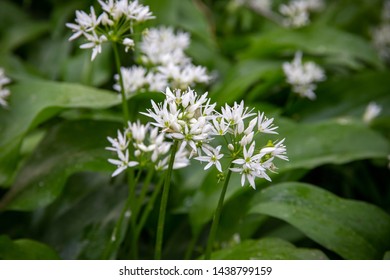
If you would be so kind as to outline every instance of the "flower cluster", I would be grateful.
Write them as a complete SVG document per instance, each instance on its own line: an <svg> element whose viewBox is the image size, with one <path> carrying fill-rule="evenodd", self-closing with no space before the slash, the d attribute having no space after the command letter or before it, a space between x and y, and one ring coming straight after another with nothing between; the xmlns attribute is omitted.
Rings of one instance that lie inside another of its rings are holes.
<svg viewBox="0 0 390 280"><path fill-rule="evenodd" d="M378 51L381 58L385 60L390 61L390 1L386 1L383 8L382 13L382 23L377 27L373 30L372 35L373 39L373 43L375 47Z"/></svg>
<svg viewBox="0 0 390 280"><path fill-rule="evenodd" d="M193 65L190 58L186 56L185 51L188 47L190 43L190 38L188 33L182 32L175 34L172 28L166 27L152 28L144 32L140 45L140 52L141 56L138 60L145 66L133 66L129 68L121 67L121 73L123 78L124 90L127 95L137 91L147 90L154 91L162 91L168 86L174 88L185 89L190 86L194 86L197 83L209 83L210 77L207 73L206 68ZM119 75L115 75L117 83L114 87L115 90L120 91Z"/></svg>
<svg viewBox="0 0 390 280"><path fill-rule="evenodd" d="M102 44L107 41L110 41L124 45L126 51L130 48L134 48L134 41L131 37L133 33L133 27L138 24L154 18L148 7L138 3L138 0L133 1L123 0L109 0L106 2L99 0L99 3L103 13L97 16L94 9L91 5L89 14L83 11L76 11L76 16L75 23L67 23L66 26L73 30L73 34L68 40L73 40L81 36L82 36L86 39L87 43L81 45L80 48L87 49L92 47L92 55L91 60L94 60L98 54L102 52Z"/></svg>
<svg viewBox="0 0 390 280"><path fill-rule="evenodd" d="M308 25L310 22L310 12L314 11L318 11L323 8L324 4L322 0L293 0L286 4L281 4L279 7L279 12L285 17L284 21L284 25L288 27L297 28Z"/></svg>
<svg viewBox="0 0 390 280"><path fill-rule="evenodd" d="M12 81L7 77L6 78L5 72L3 68L0 68L0 105L3 107L7 107L8 105L7 100L6 100L10 94L10 93L9 89L5 88L4 86Z"/></svg>
<svg viewBox="0 0 390 280"><path fill-rule="evenodd" d="M283 63L283 70L287 78L287 82L293 86L293 91L298 94L302 97L306 97L312 100L316 98L314 91L316 88L315 82L323 81L326 77L323 69L313 62L302 62L302 53L298 51L295 55L294 59L291 63L287 62Z"/></svg>
<svg viewBox="0 0 390 280"><path fill-rule="evenodd" d="M149 123L145 125L141 124L139 122L128 122L128 126L122 134L121 130L117 132L117 137L115 138L107 137L112 146L105 148L108 150L116 152L117 158L113 159L109 159L109 162L117 166L117 168L111 176L116 176L126 169L134 166L143 167L151 165L157 170L162 170L167 169L170 155L169 153L172 143L165 141L165 137L164 133L160 133L157 128L153 128ZM177 151L173 168L177 169L185 167L189 164L188 155L185 149L182 148Z"/></svg>
<svg viewBox="0 0 390 280"><path fill-rule="evenodd" d="M274 141L259 139L258 143L263 142L263 145L256 146L256 134L277 134L277 128L273 124L273 118L269 119L259 112L255 113L244 105L243 101L232 106L227 104L221 108L221 113L215 110L216 104L212 103L207 93L199 95L192 89L182 90L178 89L174 90L167 88L165 92L165 100L159 104L151 100L152 108L143 113L154 120L145 126L138 123L134 124L129 123L129 127L122 135L119 131L117 139L108 138L112 145L109 149L117 152L119 159L109 161L119 167L113 176L117 175L126 168L142 164L142 162L155 164L160 169L166 168L167 159L166 155L171 146L172 141L179 141L179 151L176 155L175 162L177 167L183 167L189 164L190 158L206 163L205 170L213 166L222 173L228 170L241 174L241 182L244 187L246 180L255 189L255 178L263 178L271 181L267 171L273 172L277 169L273 162L275 158L288 160L284 140ZM221 161L222 158L230 159L230 164L224 167ZM159 163L158 158L163 158Z"/></svg>
<svg viewBox="0 0 390 280"><path fill-rule="evenodd" d="M168 159L166 155L171 147L172 140L180 143L175 159L175 168L186 167L189 163L190 158L206 163L204 169L206 170L213 166L220 172L219 178L223 178L223 173L228 170L241 174L241 183L243 187L247 181L255 189L255 178L263 178L267 180L271 180L267 172L273 172L277 169L273 162L275 158L288 160L284 143L284 139L277 141L259 139L257 143L263 142L263 145L256 145L256 134L276 134L277 127L273 125L273 118L269 119L261 112L256 113L245 106L243 101L232 106L227 104L221 108L221 113L215 110L216 104L211 103L207 93L199 95L192 89L183 90L177 89L173 91L167 87L164 102L158 103L151 101L153 107L143 114L154 120L146 125L138 123L130 123L123 135L119 131L116 139L108 138L113 146L107 149L117 152L119 159L109 159L111 163L117 165L118 169L112 174L115 176L129 167L151 163L157 166L157 169L165 169ZM221 158L230 159L230 165L223 167Z"/></svg>

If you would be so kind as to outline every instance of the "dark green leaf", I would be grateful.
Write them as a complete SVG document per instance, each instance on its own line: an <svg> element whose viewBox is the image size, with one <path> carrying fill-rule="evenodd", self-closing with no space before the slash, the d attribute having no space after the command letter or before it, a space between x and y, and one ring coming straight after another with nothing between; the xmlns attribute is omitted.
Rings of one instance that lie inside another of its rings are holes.
<svg viewBox="0 0 390 280"><path fill-rule="evenodd" d="M328 249L335 252L346 259L382 259L384 254L390 247L390 216L378 207L367 203L340 198L333 194L327 191L311 185L300 183L283 183L268 188L256 194L253 200L250 213L257 213L267 215L281 219L293 225L309 237Z"/></svg>
<svg viewBox="0 0 390 280"><path fill-rule="evenodd" d="M322 25L312 25L304 29L294 30L283 28L279 28L258 36L254 36L250 44L249 48L240 55L242 59L265 56L276 53L280 53L284 51L294 52L298 50L318 55L332 56L338 59L339 62L347 65L345 66L356 66L356 62L360 60L375 66L381 68L382 64L376 52L370 43L356 35Z"/></svg>
<svg viewBox="0 0 390 280"><path fill-rule="evenodd" d="M246 240L236 245L213 253L211 257L212 259L221 260L324 260L328 259L326 255L319 250L298 248L286 241L276 238L266 238L259 240Z"/></svg>
<svg viewBox="0 0 390 280"><path fill-rule="evenodd" d="M16 168L15 164L18 158L17 147L27 132L49 118L56 114L63 108L86 108L93 109L106 108L120 103L120 98L114 93L107 91L74 84L32 80L26 80L9 87L12 93L9 104L9 109L4 110L0 110L0 130L3 134L0 138L0 179L0 183L4 183L12 174Z"/></svg>
<svg viewBox="0 0 390 280"><path fill-rule="evenodd" d="M8 236L2 235L0 237L0 259L7 260L55 260L60 259L58 255L53 249L46 245L33 240L25 239L21 239L13 241Z"/></svg>
<svg viewBox="0 0 390 280"><path fill-rule="evenodd" d="M75 121L73 122L65 122L51 129L31 157L26 163L17 176L14 184L8 193L0 203L0 208L23 210L31 210L36 208L45 206L50 203L60 195L64 184L69 176L76 172L88 170L95 171L112 171L116 168L107 161L111 154L104 149L109 143L106 138L108 136L116 136L116 131L119 127L118 123L93 121Z"/></svg>

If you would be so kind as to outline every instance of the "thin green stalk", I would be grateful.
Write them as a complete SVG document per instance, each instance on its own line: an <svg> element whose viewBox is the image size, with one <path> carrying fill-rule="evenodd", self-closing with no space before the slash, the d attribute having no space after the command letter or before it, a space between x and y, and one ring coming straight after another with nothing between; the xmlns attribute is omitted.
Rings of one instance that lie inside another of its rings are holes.
<svg viewBox="0 0 390 280"><path fill-rule="evenodd" d="M110 259L114 251L118 249L119 244L122 240L122 236L123 230L122 231L123 224L125 217L131 219L131 215L130 217L126 217L126 213L131 210L131 206L133 202L133 196L132 194L139 179L139 174L135 179L134 176L134 172L133 170L129 170L128 174L129 184L129 194L124 206L122 210L115 226L112 233L111 238L104 251L102 257L102 259Z"/></svg>
<svg viewBox="0 0 390 280"><path fill-rule="evenodd" d="M234 163L231 163L222 189L218 204L214 215L212 224L206 248L205 259L210 261L212 249L216 236L217 230L219 223L220 217L222 210L225 196L232 172L230 168L234 167Z"/></svg>
<svg viewBox="0 0 390 280"><path fill-rule="evenodd" d="M154 168L150 168L144 181L143 185L141 189L141 192L137 201L136 206L134 213L135 220L137 221L138 220L138 216L142 207L142 205L144 201L152 179L155 173L155 169Z"/></svg>
<svg viewBox="0 0 390 280"><path fill-rule="evenodd" d="M126 97L124 87L123 77L121 71L121 66L119 54L118 50L117 45L116 43L113 43L113 48L115 59L115 61L117 72L119 76L119 82L121 90L120 93L121 93L122 103L122 108L124 120L125 126L129 120L129 111Z"/></svg>
<svg viewBox="0 0 390 280"><path fill-rule="evenodd" d="M155 260L161 260L164 228L165 220L166 209L168 198L170 186L171 178L175 157L179 142L176 139L173 144L169 163L168 170L167 170L165 179L163 192L160 207L159 218L157 228L157 232L155 252Z"/></svg>
<svg viewBox="0 0 390 280"><path fill-rule="evenodd" d="M143 212L139 222L137 225L136 232L136 238L138 241L141 232L146 222L148 217L154 206L156 200L159 194L164 182L164 177L162 176L160 181L157 184L153 192L151 197L146 206L144 211Z"/></svg>
<svg viewBox="0 0 390 280"><path fill-rule="evenodd" d="M201 231L199 231L195 233L187 247L187 248L184 259L187 260L191 259L193 252L195 246L199 236L199 232Z"/></svg>
<svg viewBox="0 0 390 280"><path fill-rule="evenodd" d="M134 181L133 182L129 182L129 200L131 201L130 206L131 211L130 224L130 243L131 247L130 250L132 259L137 259L138 257L138 247L135 238L136 218L135 214L136 210L136 191L135 193L136 186L139 181L140 177L142 173L142 170L139 170L137 175Z"/></svg>

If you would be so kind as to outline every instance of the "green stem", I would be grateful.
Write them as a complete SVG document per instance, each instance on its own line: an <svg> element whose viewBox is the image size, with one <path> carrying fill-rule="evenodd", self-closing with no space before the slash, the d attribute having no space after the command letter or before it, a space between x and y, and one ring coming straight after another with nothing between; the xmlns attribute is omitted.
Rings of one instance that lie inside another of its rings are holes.
<svg viewBox="0 0 390 280"><path fill-rule="evenodd" d="M173 144L169 163L168 170L167 170L165 179L163 192L161 200L160 208L159 217L157 228L157 232L155 252L155 260L161 260L164 228L165 220L166 209L168 198L170 186L171 178L175 157L179 142L176 139Z"/></svg>
<svg viewBox="0 0 390 280"><path fill-rule="evenodd" d="M210 260L211 256L212 249L216 236L217 230L219 223L221 212L222 212L223 204L225 196L232 172L230 168L234 167L234 163L231 163L224 183L216 210L214 215L212 224L208 240L206 249L205 258L206 260Z"/></svg>
<svg viewBox="0 0 390 280"><path fill-rule="evenodd" d="M164 179L163 175L161 178L161 179L156 186L149 201L148 202L144 211L143 212L139 222L137 225L136 232L136 238L138 241L141 232L146 222L149 215L152 210L159 193L163 185Z"/></svg>
<svg viewBox="0 0 390 280"><path fill-rule="evenodd" d="M186 260L190 260L192 256L194 248L198 239L199 235L199 231L195 233L190 242L188 245L185 255L184 259Z"/></svg>
<svg viewBox="0 0 390 280"><path fill-rule="evenodd" d="M143 186L142 186L140 195L137 201L136 206L134 213L134 216L136 221L138 220L138 216L142 207L142 205L144 201L152 179L154 175L155 171L155 169L154 168L150 168L148 173L144 181Z"/></svg>
<svg viewBox="0 0 390 280"><path fill-rule="evenodd" d="M104 251L102 257L102 259L107 259L111 258L114 252L118 249L119 245L122 240L123 228L123 223L125 219L126 215L127 212L131 210L131 206L133 202L133 196L132 194L138 179L139 179L139 175L134 181L134 171L130 170L128 174L129 182L129 194L124 206L123 207L118 220L114 228L112 233L111 238Z"/></svg>
<svg viewBox="0 0 390 280"><path fill-rule="evenodd" d="M112 45L113 45L113 49L115 58L116 69L119 76L119 82L121 90L121 92L120 90L122 101L122 108L125 126L129 120L129 111L126 97L125 92L123 78L121 70L121 66L119 54L117 46L117 43L114 42Z"/></svg>
<svg viewBox="0 0 390 280"><path fill-rule="evenodd" d="M135 238L136 218L135 214L136 210L136 191L135 193L137 183L139 182L140 177L142 173L142 170L139 170L137 175L134 181L133 182L129 181L129 200L131 201L130 206L131 211L130 224L130 243L131 247L130 250L132 259L137 259L138 257L138 247ZM131 177L130 175L129 178Z"/></svg>

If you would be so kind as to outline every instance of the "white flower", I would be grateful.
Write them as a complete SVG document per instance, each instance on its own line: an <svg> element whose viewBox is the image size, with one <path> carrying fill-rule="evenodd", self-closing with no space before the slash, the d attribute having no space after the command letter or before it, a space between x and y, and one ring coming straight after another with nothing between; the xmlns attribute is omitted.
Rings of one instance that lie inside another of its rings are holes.
<svg viewBox="0 0 390 280"><path fill-rule="evenodd" d="M122 67L120 68L123 81L124 89L125 94L129 95L144 88L147 82L146 78L147 70L141 66L135 66L135 65L129 68ZM119 92L121 91L121 87L119 81L119 76L117 73L114 77L117 83L112 87Z"/></svg>
<svg viewBox="0 0 390 280"><path fill-rule="evenodd" d="M8 106L8 103L6 99L9 97L10 93L9 89L3 87L5 85L11 82L11 81L5 74L5 72L3 68L0 68L0 106L4 107L4 108Z"/></svg>
<svg viewBox="0 0 390 280"><path fill-rule="evenodd" d="M269 134L279 134L275 131L278 127L273 126L273 122L274 118L269 119L263 115L265 114L263 113L258 112L258 131Z"/></svg>
<svg viewBox="0 0 390 280"><path fill-rule="evenodd" d="M189 46L190 42L190 38L188 33L182 32L175 34L172 28L168 27L162 27L158 28L152 28L147 31L142 38L140 45L141 51L144 55L143 59L145 63L150 63L154 65L165 65L169 63L173 63L175 65L186 64L189 62L189 58L185 55L184 50Z"/></svg>
<svg viewBox="0 0 390 280"><path fill-rule="evenodd" d="M316 98L314 91L316 87L314 83L325 80L325 75L323 70L317 65L313 62L302 63L302 52L297 52L294 57L294 59L291 63L287 62L283 63L283 69L285 74L287 78L287 82L293 86L293 91L303 97L306 97L312 100Z"/></svg>
<svg viewBox="0 0 390 280"><path fill-rule="evenodd" d="M284 22L286 26L291 27L301 27L306 25L310 22L308 8L306 4L306 1L292 1L287 4L282 4L279 8L280 13L286 17L286 18Z"/></svg>
<svg viewBox="0 0 390 280"><path fill-rule="evenodd" d="M102 45L103 42L107 41L107 39L105 35L101 35L99 38L97 34L93 32L92 35L87 33L85 34L84 34L86 38L89 42L81 45L80 48L84 49L91 48L92 48L92 52L91 61L93 61L96 57L98 53L101 53L102 49L101 45Z"/></svg>
<svg viewBox="0 0 390 280"><path fill-rule="evenodd" d="M279 7L279 12L286 17L284 23L287 27L291 27L296 28L308 25L310 23L309 14L310 11L318 11L323 8L324 4L322 0L293 0L286 4L281 4Z"/></svg>
<svg viewBox="0 0 390 280"><path fill-rule="evenodd" d="M378 104L374 102L370 102L367 106L363 116L363 120L365 123L369 123L375 118L379 115L382 109L382 107L378 105Z"/></svg>
<svg viewBox="0 0 390 280"><path fill-rule="evenodd" d="M138 162L134 161L129 161L129 153L127 149L125 153L124 153L121 151L117 151L117 156L118 154L119 159L108 159L109 162L115 165L117 165L117 168L112 175L112 177L115 177L129 167L132 167L138 165Z"/></svg>
<svg viewBox="0 0 390 280"><path fill-rule="evenodd" d="M107 150L116 151L123 151L127 149L129 142L125 134L122 134L118 129L117 134L117 138L115 138L107 137L107 138L112 145L112 147L108 147L106 148Z"/></svg>
<svg viewBox="0 0 390 280"><path fill-rule="evenodd" d="M122 43L125 47L125 52L128 52L129 49L134 47L134 42L133 40L129 38L125 38L123 41L123 43Z"/></svg>
<svg viewBox="0 0 390 280"><path fill-rule="evenodd" d="M202 147L202 150L205 152L206 156L199 156L194 159L205 162L208 162L204 169L205 171L213 165L215 165L218 171L222 172L222 167L220 162L218 161L225 155L221 154L220 155L220 151L222 146L221 145L215 148L216 149L213 148L210 150L204 147Z"/></svg>
<svg viewBox="0 0 390 280"><path fill-rule="evenodd" d="M248 168L252 168L256 166L259 162L259 160L261 156L260 154L253 155L255 147L255 142L253 142L247 151L246 146L243 147L243 158L240 158L233 161L234 164L239 164L247 166Z"/></svg>
<svg viewBox="0 0 390 280"><path fill-rule="evenodd" d="M127 10L127 14L128 18L136 21L137 22L143 22L150 19L154 19L155 18L149 8L149 6L144 6L138 3L138 0L136 0L134 1L129 3Z"/></svg>
<svg viewBox="0 0 390 280"><path fill-rule="evenodd" d="M282 143L284 143L285 139L282 139L282 140L278 142L275 145L275 142L272 146L268 146L260 150L260 153L262 156L267 154L272 156L273 157L277 157L283 160L284 160L288 161L288 157L286 155L286 146Z"/></svg>

